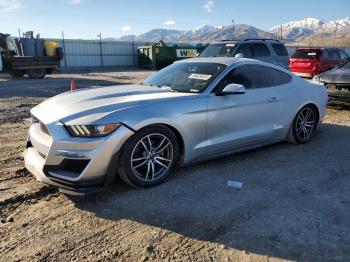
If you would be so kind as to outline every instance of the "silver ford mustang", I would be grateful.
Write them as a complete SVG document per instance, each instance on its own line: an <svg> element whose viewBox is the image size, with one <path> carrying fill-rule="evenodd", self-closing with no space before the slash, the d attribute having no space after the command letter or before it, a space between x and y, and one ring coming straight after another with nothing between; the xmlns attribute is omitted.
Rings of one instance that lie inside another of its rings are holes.
<svg viewBox="0 0 350 262"><path fill-rule="evenodd" d="M45 101L31 109L32 121L29 132L26 150L24 154L26 168L40 181L58 186L62 192L79 194L95 192L111 182L117 174L127 183L136 187L148 187L158 184L170 175L177 166L196 161L258 147L280 141L288 141L296 143L305 143L311 139L325 114L326 105L328 98L326 89L321 85L312 84L277 66L249 59L221 58L191 58L174 63L150 77L140 84L87 89L60 94Z"/></svg>

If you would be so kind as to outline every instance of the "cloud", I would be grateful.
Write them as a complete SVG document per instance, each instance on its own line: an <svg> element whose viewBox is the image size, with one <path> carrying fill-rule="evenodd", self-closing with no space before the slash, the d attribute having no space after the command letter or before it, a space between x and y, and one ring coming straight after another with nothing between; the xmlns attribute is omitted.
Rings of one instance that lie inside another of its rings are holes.
<svg viewBox="0 0 350 262"><path fill-rule="evenodd" d="M82 3L83 0L70 0L69 3L74 5L78 5L78 4Z"/></svg>
<svg viewBox="0 0 350 262"><path fill-rule="evenodd" d="M19 0L0 0L0 11L10 12L19 8L21 4L21 1Z"/></svg>
<svg viewBox="0 0 350 262"><path fill-rule="evenodd" d="M213 10L214 5L214 1L212 0L208 0L206 4L203 5L203 8L209 13L211 13Z"/></svg>
<svg viewBox="0 0 350 262"><path fill-rule="evenodd" d="M164 22L163 21L163 25L175 25L175 21L171 20L168 20Z"/></svg>
<svg viewBox="0 0 350 262"><path fill-rule="evenodd" d="M131 30L131 26L129 25L125 26L122 26L121 29L123 32L126 32Z"/></svg>

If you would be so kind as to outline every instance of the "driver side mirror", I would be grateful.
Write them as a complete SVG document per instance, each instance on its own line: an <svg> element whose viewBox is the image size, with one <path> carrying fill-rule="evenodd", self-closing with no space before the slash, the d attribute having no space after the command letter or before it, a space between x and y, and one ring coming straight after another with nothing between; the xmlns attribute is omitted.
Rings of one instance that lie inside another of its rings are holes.
<svg viewBox="0 0 350 262"><path fill-rule="evenodd" d="M240 84L236 84L232 83L233 84L229 84L220 92L216 93L217 96L233 95L236 94L244 94L245 92L245 86Z"/></svg>

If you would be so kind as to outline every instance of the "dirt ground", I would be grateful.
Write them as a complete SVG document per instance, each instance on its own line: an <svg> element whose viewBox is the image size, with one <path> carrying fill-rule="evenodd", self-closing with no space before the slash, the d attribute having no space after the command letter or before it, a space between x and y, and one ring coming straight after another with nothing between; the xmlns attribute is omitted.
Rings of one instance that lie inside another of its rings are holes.
<svg viewBox="0 0 350 262"><path fill-rule="evenodd" d="M86 71L53 75L44 80L10 79L5 75L0 75L0 240L0 261L66 261L70 260L113 261L282 261L286 260L309 261L350 261L350 111L330 108L324 121L313 141L304 145L294 145L283 143L252 151L229 156L181 168L166 182L156 187L145 190L132 189L119 181L112 187L96 195L84 197L72 197L59 193L57 189L38 182L25 170L21 153L24 149L28 126L23 122L29 115L28 110L47 97L68 90L70 79L77 79L78 88L100 85L140 82L153 72L119 68L117 73L113 69L97 72ZM228 180L243 181L243 189L237 190L226 186Z"/></svg>

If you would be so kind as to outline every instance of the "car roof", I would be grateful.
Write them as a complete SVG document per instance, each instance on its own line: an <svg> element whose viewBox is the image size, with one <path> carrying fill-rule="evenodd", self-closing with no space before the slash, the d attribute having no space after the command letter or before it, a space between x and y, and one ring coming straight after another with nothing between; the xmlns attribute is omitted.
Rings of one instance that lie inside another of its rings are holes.
<svg viewBox="0 0 350 262"><path fill-rule="evenodd" d="M254 43L256 42L260 43L262 42L277 43L284 44L284 43L277 39L273 39L257 38L249 38L245 39L229 40L223 40L211 43L214 44L230 44L230 43L234 44L246 42Z"/></svg>
<svg viewBox="0 0 350 262"><path fill-rule="evenodd" d="M175 63L186 63L197 62L210 63L214 63L223 64L229 66L237 66L243 64L253 64L266 66L277 69L277 70L284 71L290 73L289 71L277 65L276 65L258 60L251 59L245 58L224 57L196 57L194 58L190 58L176 61Z"/></svg>

